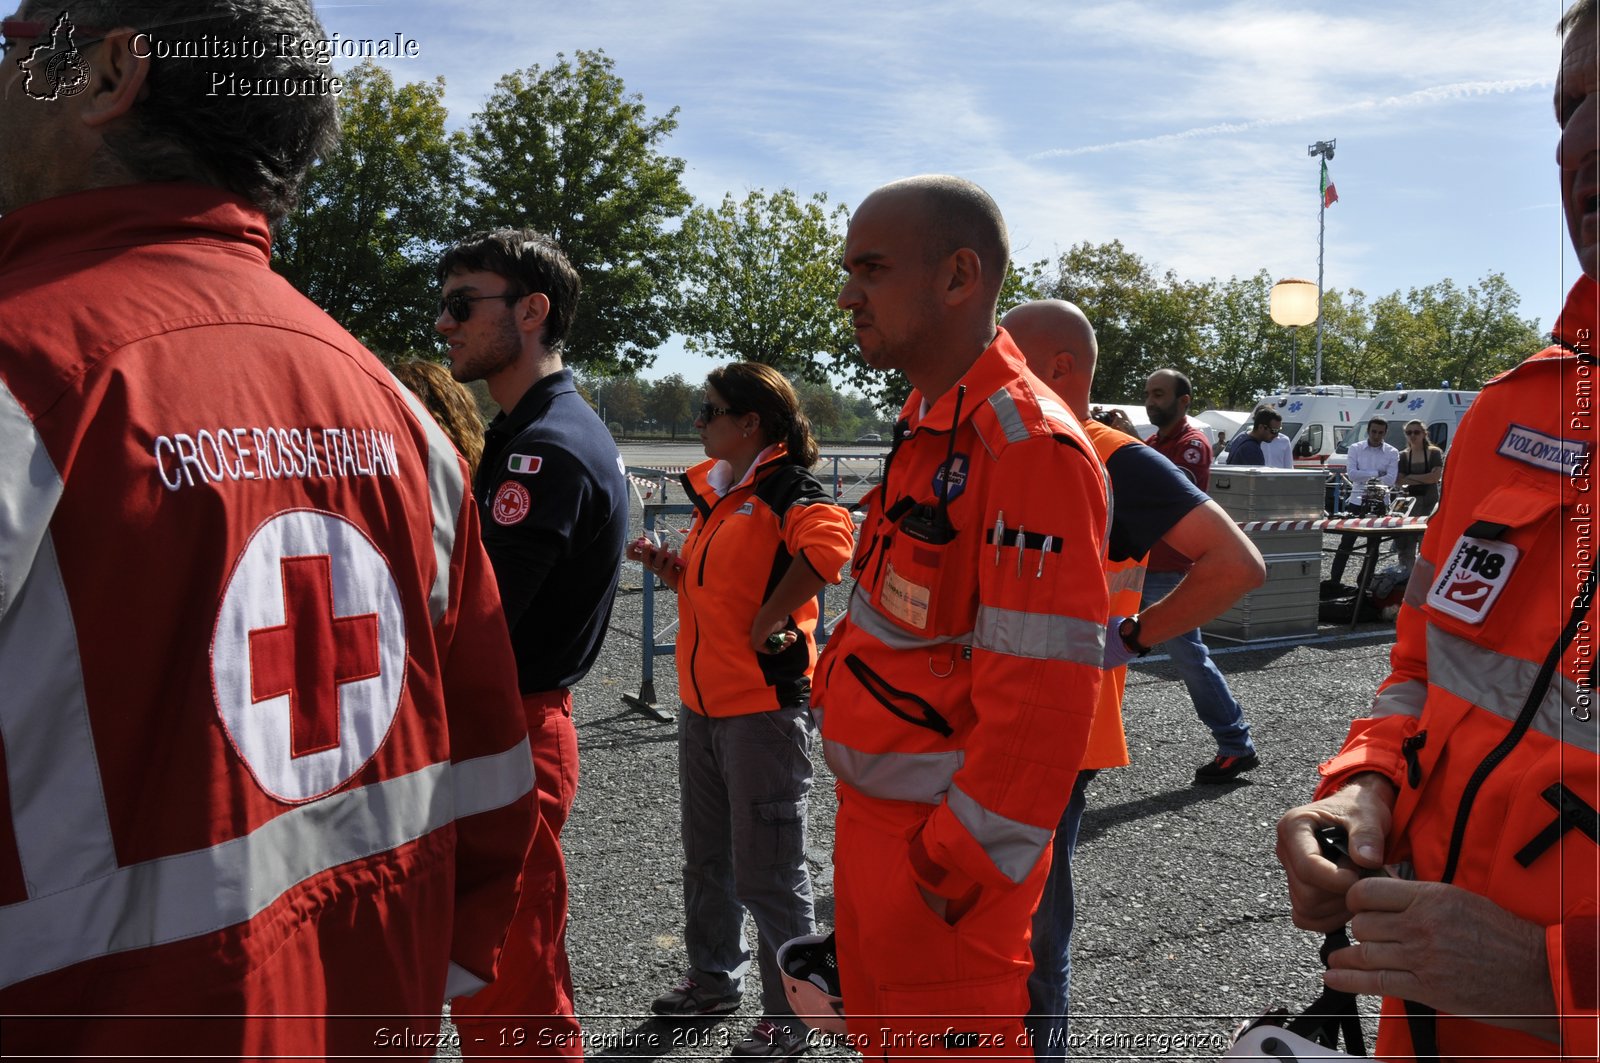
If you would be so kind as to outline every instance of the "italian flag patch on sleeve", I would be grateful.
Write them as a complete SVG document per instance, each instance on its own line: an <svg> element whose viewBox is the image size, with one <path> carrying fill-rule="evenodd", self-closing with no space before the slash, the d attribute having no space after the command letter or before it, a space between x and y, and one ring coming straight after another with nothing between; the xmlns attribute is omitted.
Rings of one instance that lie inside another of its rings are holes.
<svg viewBox="0 0 1600 1063"><path fill-rule="evenodd" d="M521 474L535 474L539 472L542 464L542 457L538 456L522 454L512 454L508 461L509 472Z"/></svg>

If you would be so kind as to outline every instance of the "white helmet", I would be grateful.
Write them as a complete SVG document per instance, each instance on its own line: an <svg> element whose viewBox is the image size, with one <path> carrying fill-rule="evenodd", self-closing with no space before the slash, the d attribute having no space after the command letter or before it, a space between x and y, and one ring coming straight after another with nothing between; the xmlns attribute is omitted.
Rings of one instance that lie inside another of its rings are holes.
<svg viewBox="0 0 1600 1063"><path fill-rule="evenodd" d="M777 960L790 1004L797 1016L813 1029L822 1032L846 1034L847 1030L843 1007L834 934L806 935L789 940L778 951Z"/></svg>

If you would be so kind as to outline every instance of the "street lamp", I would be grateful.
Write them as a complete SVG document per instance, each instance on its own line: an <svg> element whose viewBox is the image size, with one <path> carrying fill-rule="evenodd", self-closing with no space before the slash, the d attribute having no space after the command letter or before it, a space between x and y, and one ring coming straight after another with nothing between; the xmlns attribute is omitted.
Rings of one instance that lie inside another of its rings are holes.
<svg viewBox="0 0 1600 1063"><path fill-rule="evenodd" d="M1273 321L1279 325L1291 328L1291 387L1295 386L1297 379L1298 350L1297 345L1297 328L1317 320L1320 309L1318 286L1308 280L1291 278L1280 281L1271 288L1269 300L1269 312Z"/></svg>

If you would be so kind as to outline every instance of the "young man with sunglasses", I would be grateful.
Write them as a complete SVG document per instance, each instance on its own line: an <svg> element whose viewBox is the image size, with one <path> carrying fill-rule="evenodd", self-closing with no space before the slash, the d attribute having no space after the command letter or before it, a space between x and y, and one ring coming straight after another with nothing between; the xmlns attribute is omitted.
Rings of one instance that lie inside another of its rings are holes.
<svg viewBox="0 0 1600 1063"><path fill-rule="evenodd" d="M570 688L583 678L598 655L611 613L628 525L628 496L623 463L608 430L577 391L561 350L577 310L580 277L553 240L532 230L502 229L470 235L444 254L438 269L443 295L435 327L447 342L452 375L461 382L483 380L502 411L489 426L473 489L482 513L483 539L494 567L511 633L535 770L541 820L524 874L523 893L495 984L452 1007L464 1055L527 1054L579 1058L584 1055L565 946L568 883L558 837L576 795L578 767ZM509 1024L525 1027L527 1040L508 1044L501 1031Z"/></svg>
<svg viewBox="0 0 1600 1063"><path fill-rule="evenodd" d="M320 96L208 96L211 61L152 56L138 38L156 27L180 56L220 30L249 44L229 67L249 80L305 80L320 68L276 44L325 36L304 0L74 0L70 12L25 1L0 32L0 691L0 1044L14 1056L197 1058L432 1057L442 999L492 980L536 817L525 727L511 686L515 665L461 463L443 433L370 352L269 268L270 224L289 213L308 167L336 138L336 101Z"/></svg>

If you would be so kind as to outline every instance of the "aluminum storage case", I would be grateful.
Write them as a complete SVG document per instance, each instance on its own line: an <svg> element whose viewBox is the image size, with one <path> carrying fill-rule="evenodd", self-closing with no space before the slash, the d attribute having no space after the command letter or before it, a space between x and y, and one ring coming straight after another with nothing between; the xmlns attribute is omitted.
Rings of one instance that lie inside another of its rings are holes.
<svg viewBox="0 0 1600 1063"><path fill-rule="evenodd" d="M1246 533L1263 556L1267 570L1265 582L1203 628L1209 634L1243 641L1308 634L1316 632L1323 535L1319 530L1253 530ZM1210 495L1237 523L1323 519L1326 474L1318 470L1287 470L1271 468L1215 466L1211 471Z"/></svg>
<svg viewBox="0 0 1600 1063"><path fill-rule="evenodd" d="M1319 470L1291 470L1255 467L1232 467L1224 465L1211 468L1209 494L1237 522L1298 518L1319 518L1323 516L1326 473Z"/></svg>

